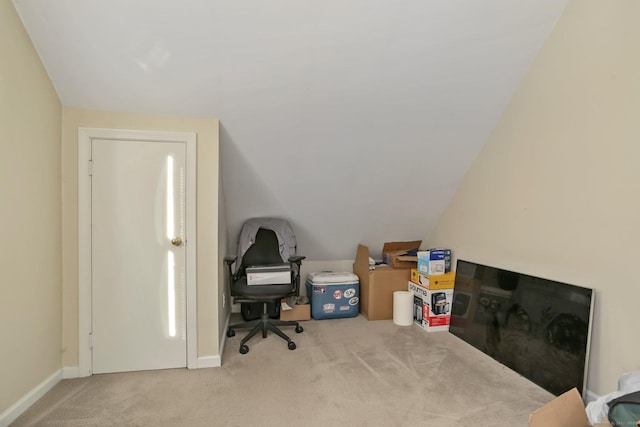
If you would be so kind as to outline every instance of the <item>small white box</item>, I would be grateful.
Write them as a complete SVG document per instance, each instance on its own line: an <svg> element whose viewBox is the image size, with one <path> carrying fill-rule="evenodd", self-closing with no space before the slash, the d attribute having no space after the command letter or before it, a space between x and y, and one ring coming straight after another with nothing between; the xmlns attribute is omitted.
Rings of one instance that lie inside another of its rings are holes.
<svg viewBox="0 0 640 427"><path fill-rule="evenodd" d="M259 285L282 284L286 284L291 283L291 268L289 264L279 264L281 265L261 266L251 266L246 268L247 281L247 285Z"/></svg>
<svg viewBox="0 0 640 427"><path fill-rule="evenodd" d="M410 281L408 281L408 290L414 294L414 323L429 332L448 331L451 317L451 304L453 297L453 289L431 290Z"/></svg>
<svg viewBox="0 0 640 427"><path fill-rule="evenodd" d="M450 272L451 268L451 250L439 248L435 248L433 249L417 251L418 263L418 272L425 275L438 275Z"/></svg>

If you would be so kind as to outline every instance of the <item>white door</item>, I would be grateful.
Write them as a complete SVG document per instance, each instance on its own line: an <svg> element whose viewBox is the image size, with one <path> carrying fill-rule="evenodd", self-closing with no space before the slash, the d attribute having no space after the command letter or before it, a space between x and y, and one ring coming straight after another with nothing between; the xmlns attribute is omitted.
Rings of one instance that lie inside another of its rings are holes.
<svg viewBox="0 0 640 427"><path fill-rule="evenodd" d="M91 139L91 259L92 367L94 373L101 373L187 367L186 328L185 235L185 143L129 140Z"/></svg>

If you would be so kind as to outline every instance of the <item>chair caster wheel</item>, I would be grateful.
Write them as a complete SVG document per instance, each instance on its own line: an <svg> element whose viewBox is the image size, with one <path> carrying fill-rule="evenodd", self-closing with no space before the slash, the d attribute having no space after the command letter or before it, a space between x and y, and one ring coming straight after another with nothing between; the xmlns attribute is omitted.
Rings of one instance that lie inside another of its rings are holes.
<svg viewBox="0 0 640 427"><path fill-rule="evenodd" d="M304 330L302 326L298 325L297 325L295 329L295 332L298 333L302 333Z"/></svg>
<svg viewBox="0 0 640 427"><path fill-rule="evenodd" d="M233 337L237 334L235 334L235 330L229 328L227 331L227 337Z"/></svg>
<svg viewBox="0 0 640 427"><path fill-rule="evenodd" d="M290 350L294 350L296 349L296 345L293 341L289 341L288 344L289 351Z"/></svg>
<svg viewBox="0 0 640 427"><path fill-rule="evenodd" d="M241 354L245 354L249 352L249 347L247 345L243 344L242 346L241 344L239 351Z"/></svg>

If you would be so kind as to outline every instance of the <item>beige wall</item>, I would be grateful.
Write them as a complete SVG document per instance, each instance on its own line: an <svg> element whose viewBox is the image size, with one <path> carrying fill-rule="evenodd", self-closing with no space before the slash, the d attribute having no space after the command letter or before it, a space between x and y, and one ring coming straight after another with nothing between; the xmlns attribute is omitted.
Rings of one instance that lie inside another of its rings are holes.
<svg viewBox="0 0 640 427"><path fill-rule="evenodd" d="M640 84L640 4L637 0L573 0L556 26L482 151L462 183L428 243L451 247L458 257L596 289L596 302L587 390L602 395L616 389L618 376L624 372L640 369L640 343L637 339L636 316L640 292L637 265L640 253Z"/></svg>
<svg viewBox="0 0 640 427"><path fill-rule="evenodd" d="M3 223L2 234L3 243L0 247L0 361L0 414L49 377L57 373L61 366L62 279L61 270L61 240L60 139L61 105L54 89L10 1L0 0L0 217Z"/></svg>
<svg viewBox="0 0 640 427"><path fill-rule="evenodd" d="M86 127L162 131L195 132L197 137L197 289L198 357L219 356L218 294L219 268L218 244L219 228L225 225L218 220L219 188L219 138L219 122L214 119L201 119L139 114L107 112L65 107L62 120L62 165L63 245L63 361L63 367L78 367L78 200L77 183L78 127Z"/></svg>

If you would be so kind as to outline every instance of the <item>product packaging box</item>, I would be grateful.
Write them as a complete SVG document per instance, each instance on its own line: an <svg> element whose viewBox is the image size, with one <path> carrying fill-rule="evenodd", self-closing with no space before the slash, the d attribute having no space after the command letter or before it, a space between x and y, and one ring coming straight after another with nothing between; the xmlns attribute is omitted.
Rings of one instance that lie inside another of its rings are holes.
<svg viewBox="0 0 640 427"><path fill-rule="evenodd" d="M360 312L369 320L377 320L392 319L393 315L393 291L406 291L407 282L410 278L410 268L395 268L387 266L377 266L372 270L369 269L369 247L362 245L358 245L357 253L353 267L353 272L358 276L360 285Z"/></svg>
<svg viewBox="0 0 640 427"><path fill-rule="evenodd" d="M451 250L439 248L433 248L435 249L421 250L417 252L418 262L417 268L420 273L427 275L438 275L447 273L451 271Z"/></svg>
<svg viewBox="0 0 640 427"><path fill-rule="evenodd" d="M388 242L383 245L383 254L382 261L389 266L396 268L413 268L417 267L417 253L422 242L421 239L417 241L403 242Z"/></svg>
<svg viewBox="0 0 640 427"><path fill-rule="evenodd" d="M446 289L450 289L454 288L455 282L455 272L451 272L441 275L426 275L421 273L415 268L411 270L411 281L415 283L431 290Z"/></svg>
<svg viewBox="0 0 640 427"><path fill-rule="evenodd" d="M453 297L453 289L434 290L430 290L411 281L408 281L408 290L414 294L414 323L421 327L429 332L448 331L451 317L451 305Z"/></svg>
<svg viewBox="0 0 640 427"><path fill-rule="evenodd" d="M574 388L557 397L550 402L530 414L529 419L529 427L591 427L586 413L583 401L577 389ZM611 426L608 422L597 424L597 426Z"/></svg>
<svg viewBox="0 0 640 427"><path fill-rule="evenodd" d="M250 266L246 268L247 285L256 285L283 284L290 283L291 279L291 266L288 264L278 264L280 265L258 266Z"/></svg>
<svg viewBox="0 0 640 427"><path fill-rule="evenodd" d="M306 284L306 289L311 305L311 315L315 320L354 317L358 316L359 310L360 294L359 279L357 275L349 272L313 272L308 274Z"/></svg>

